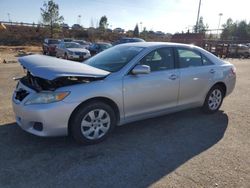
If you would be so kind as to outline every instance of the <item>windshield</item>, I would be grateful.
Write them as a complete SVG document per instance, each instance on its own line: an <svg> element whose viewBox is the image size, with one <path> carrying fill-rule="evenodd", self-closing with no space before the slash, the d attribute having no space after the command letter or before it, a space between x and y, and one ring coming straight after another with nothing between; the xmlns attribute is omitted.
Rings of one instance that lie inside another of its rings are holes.
<svg viewBox="0 0 250 188"><path fill-rule="evenodd" d="M110 44L100 44L100 48L103 50L107 49L113 46Z"/></svg>
<svg viewBox="0 0 250 188"><path fill-rule="evenodd" d="M91 66L101 69L111 72L117 72L137 55L141 52L143 48L142 47L124 46L116 46L111 48L110 48L85 61L85 63Z"/></svg>
<svg viewBox="0 0 250 188"><path fill-rule="evenodd" d="M78 43L72 42L67 42L66 44L65 42L65 47L68 48L81 48L81 47Z"/></svg>
<svg viewBox="0 0 250 188"><path fill-rule="evenodd" d="M51 44L58 44L59 42L59 40L48 40L48 43Z"/></svg>
<svg viewBox="0 0 250 188"><path fill-rule="evenodd" d="M81 45L87 45L87 42L83 41L73 41Z"/></svg>

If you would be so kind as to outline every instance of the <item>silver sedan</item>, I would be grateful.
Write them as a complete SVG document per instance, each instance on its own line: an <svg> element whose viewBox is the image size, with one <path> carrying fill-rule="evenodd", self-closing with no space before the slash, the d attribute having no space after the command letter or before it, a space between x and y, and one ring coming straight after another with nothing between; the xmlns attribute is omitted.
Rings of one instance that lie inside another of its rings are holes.
<svg viewBox="0 0 250 188"><path fill-rule="evenodd" d="M18 83L13 95L13 106L17 123L26 131L39 136L58 136L70 134L80 143L96 143L106 138L111 132L115 126L135 121L195 107L201 107L205 113L215 113L220 107L224 98L232 92L235 86L236 78L236 71L233 65L218 58L212 54L198 47L190 45L167 43L154 43L144 42L142 43L131 43L115 46L89 59L83 63L69 62L65 60L39 55L26 56L19 59L20 64L27 70L27 74Z"/></svg>

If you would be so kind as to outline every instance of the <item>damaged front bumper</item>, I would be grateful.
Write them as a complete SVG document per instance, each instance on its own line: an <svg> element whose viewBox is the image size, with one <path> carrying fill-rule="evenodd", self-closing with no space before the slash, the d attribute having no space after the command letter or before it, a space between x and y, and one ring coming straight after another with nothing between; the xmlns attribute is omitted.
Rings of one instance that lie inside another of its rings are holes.
<svg viewBox="0 0 250 188"><path fill-rule="evenodd" d="M47 104L39 104L25 105L25 102L37 92L26 86L19 81L18 85L13 95L12 100L13 109L14 111L17 124L24 130L35 135L42 136L63 136L68 134L68 125L69 119L73 111L78 104L74 103L67 103L67 104L63 101L56 102ZM25 95L20 98L16 96L18 91L25 91Z"/></svg>

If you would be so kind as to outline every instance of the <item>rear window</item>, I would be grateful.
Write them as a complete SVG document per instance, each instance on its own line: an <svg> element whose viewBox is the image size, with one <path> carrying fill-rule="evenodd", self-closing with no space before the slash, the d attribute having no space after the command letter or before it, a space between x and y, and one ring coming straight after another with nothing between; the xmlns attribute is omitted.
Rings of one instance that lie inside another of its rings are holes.
<svg viewBox="0 0 250 188"><path fill-rule="evenodd" d="M180 68L192 67L201 66L203 65L202 58L198 52L188 49L177 49L179 62L180 66Z"/></svg>

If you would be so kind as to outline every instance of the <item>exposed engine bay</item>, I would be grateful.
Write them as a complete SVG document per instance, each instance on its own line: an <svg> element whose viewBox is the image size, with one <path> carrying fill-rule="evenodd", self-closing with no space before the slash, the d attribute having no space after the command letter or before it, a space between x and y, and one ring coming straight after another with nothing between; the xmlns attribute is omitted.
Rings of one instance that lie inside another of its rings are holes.
<svg viewBox="0 0 250 188"><path fill-rule="evenodd" d="M77 84L88 83L93 81L100 80L104 79L106 77L97 77L99 78L92 77L68 76L64 77L60 77L53 80L49 80L33 76L29 71L27 71L27 75L21 78L20 80L23 84L32 89L38 92L41 91L53 91L57 89L58 88L71 85Z"/></svg>

